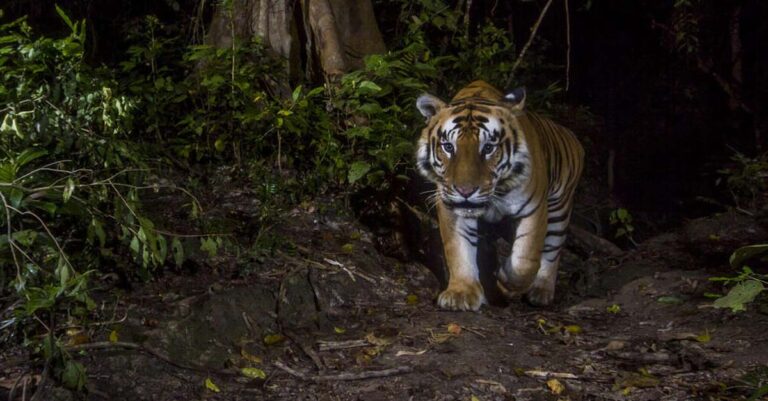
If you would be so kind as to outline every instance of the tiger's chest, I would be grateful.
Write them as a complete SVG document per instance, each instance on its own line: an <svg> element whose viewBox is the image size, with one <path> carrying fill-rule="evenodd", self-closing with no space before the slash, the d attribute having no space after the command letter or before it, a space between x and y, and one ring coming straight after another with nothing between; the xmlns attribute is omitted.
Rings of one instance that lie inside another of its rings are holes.
<svg viewBox="0 0 768 401"><path fill-rule="evenodd" d="M522 186L512 190L502 196L498 196L494 198L486 209L485 213L480 217L487 222L497 222L506 216L510 216L514 218L519 218L524 217L532 212L538 204L530 194Z"/></svg>

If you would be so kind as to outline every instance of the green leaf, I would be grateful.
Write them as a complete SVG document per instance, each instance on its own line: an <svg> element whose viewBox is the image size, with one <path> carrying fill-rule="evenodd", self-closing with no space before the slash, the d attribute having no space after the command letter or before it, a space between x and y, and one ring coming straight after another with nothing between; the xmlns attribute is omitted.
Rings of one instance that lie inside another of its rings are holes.
<svg viewBox="0 0 768 401"><path fill-rule="evenodd" d="M314 88L308 92L305 96L307 98L312 97L324 92L325 88L321 86Z"/></svg>
<svg viewBox="0 0 768 401"><path fill-rule="evenodd" d="M16 174L16 169L13 163L5 163L0 165L0 183L10 183L14 181Z"/></svg>
<svg viewBox="0 0 768 401"><path fill-rule="evenodd" d="M383 110L379 104L377 103L365 103L358 108L358 110L369 115L370 115L382 112Z"/></svg>
<svg viewBox="0 0 768 401"><path fill-rule="evenodd" d="M61 380L65 387L79 391L84 388L86 380L86 371L84 366L80 363L72 360L67 360L65 365Z"/></svg>
<svg viewBox="0 0 768 401"><path fill-rule="evenodd" d="M73 179L72 178L68 178L64 189L62 193L62 195L64 203L68 202L68 201L71 197L75 189L75 183Z"/></svg>
<svg viewBox="0 0 768 401"><path fill-rule="evenodd" d="M765 288L762 282L755 280L747 280L737 284L730 290L728 294L714 301L714 307L719 308L730 308L734 312L742 311L746 310L745 304L753 301L757 295L765 289Z"/></svg>
<svg viewBox="0 0 768 401"><path fill-rule="evenodd" d="M93 218L88 228L87 237L91 243L94 237L98 238L100 247L104 247L106 239L106 234L104 230L101 222L97 219Z"/></svg>
<svg viewBox="0 0 768 401"><path fill-rule="evenodd" d="M302 86L300 85L296 87L292 93L292 101L295 103L299 98L301 94L302 90Z"/></svg>
<svg viewBox="0 0 768 401"><path fill-rule="evenodd" d="M662 296L657 298L657 302L664 304L674 305L678 305L683 303L683 300L678 297L674 296Z"/></svg>
<svg viewBox="0 0 768 401"><path fill-rule="evenodd" d="M373 82L368 80L360 82L358 89L359 94L373 94L381 91L382 89L380 86Z"/></svg>
<svg viewBox="0 0 768 401"><path fill-rule="evenodd" d="M351 164L349 169L348 176L348 180L350 184L352 184L362 178L367 173L371 170L371 166L368 162L358 161Z"/></svg>
<svg viewBox="0 0 768 401"><path fill-rule="evenodd" d="M180 267L184 261L184 250L182 244L178 238L174 238L172 242L172 252L176 266Z"/></svg>
<svg viewBox="0 0 768 401"><path fill-rule="evenodd" d="M369 139L372 129L369 127L362 127L358 126L347 129L344 133L347 137L351 138L360 137L365 139Z"/></svg>
<svg viewBox="0 0 768 401"><path fill-rule="evenodd" d="M48 154L47 150L30 148L21 152L15 159L15 165L17 169L40 157L44 156Z"/></svg>
<svg viewBox="0 0 768 401"><path fill-rule="evenodd" d="M65 23L72 31L76 30L71 20L61 8L56 4L55 7L56 10L59 15Z"/></svg>
<svg viewBox="0 0 768 401"><path fill-rule="evenodd" d="M24 246L29 246L33 243L36 238L38 233L32 230L23 230L12 233L12 237L15 242Z"/></svg>
<svg viewBox="0 0 768 401"><path fill-rule="evenodd" d="M217 138L214 144L214 146L217 152L221 152L224 150L225 146L226 145L224 140L223 137L218 137L220 138Z"/></svg>
<svg viewBox="0 0 768 401"><path fill-rule="evenodd" d="M131 251L136 254L140 253L139 252L139 246L140 246L139 242L139 238L136 236L134 236L131 241L130 246L129 246Z"/></svg>
<svg viewBox="0 0 768 401"><path fill-rule="evenodd" d="M742 266L744 262L756 256L760 255L764 253L768 253L768 244L758 244L754 245L746 246L736 249L738 250L734 251L730 257L730 265L734 268L738 268Z"/></svg>
<svg viewBox="0 0 768 401"><path fill-rule="evenodd" d="M15 207L15 208L19 208L23 199L24 195L23 191L19 189L15 188L13 188L10 193L10 199L11 205Z"/></svg>
<svg viewBox="0 0 768 401"><path fill-rule="evenodd" d="M212 237L201 238L201 244L200 249L203 251L208 253L209 257L214 257L217 255L218 247L217 243Z"/></svg>

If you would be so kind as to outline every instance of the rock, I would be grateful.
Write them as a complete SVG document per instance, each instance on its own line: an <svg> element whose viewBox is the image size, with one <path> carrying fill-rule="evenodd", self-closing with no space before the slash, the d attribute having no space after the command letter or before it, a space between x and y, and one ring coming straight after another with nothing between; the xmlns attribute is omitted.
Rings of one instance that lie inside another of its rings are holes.
<svg viewBox="0 0 768 401"><path fill-rule="evenodd" d="M731 211L690 221L681 229L680 241L695 255L703 262L713 264L727 264L728 258L733 251L742 246L768 242L768 232L765 227L761 225L751 217L735 211Z"/></svg>

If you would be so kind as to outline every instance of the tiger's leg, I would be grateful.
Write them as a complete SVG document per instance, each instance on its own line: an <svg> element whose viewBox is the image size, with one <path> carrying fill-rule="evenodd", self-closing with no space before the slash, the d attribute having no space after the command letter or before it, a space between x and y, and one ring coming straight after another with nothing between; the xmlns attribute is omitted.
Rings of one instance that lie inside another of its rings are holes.
<svg viewBox="0 0 768 401"><path fill-rule="evenodd" d="M534 305L548 305L553 301L561 253L566 241L567 228L569 223L571 208L571 204L570 199L566 198L559 204L550 205L547 221L547 230L542 251L541 267L537 274L532 286L526 296L527 300Z"/></svg>
<svg viewBox="0 0 768 401"><path fill-rule="evenodd" d="M439 203L438 212L440 231L444 247L446 263L448 267L449 275L448 287L438 296L438 304L441 308L456 310L478 310L482 304L486 303L484 292L479 280L479 273L477 263L477 248L478 242L477 219L469 219L456 216Z"/></svg>
<svg viewBox="0 0 768 401"><path fill-rule="evenodd" d="M541 253L547 229L546 224L547 212L545 207L538 207L534 213L520 220L516 232L511 255L497 273L500 290L510 297L527 292L535 280L541 265Z"/></svg>

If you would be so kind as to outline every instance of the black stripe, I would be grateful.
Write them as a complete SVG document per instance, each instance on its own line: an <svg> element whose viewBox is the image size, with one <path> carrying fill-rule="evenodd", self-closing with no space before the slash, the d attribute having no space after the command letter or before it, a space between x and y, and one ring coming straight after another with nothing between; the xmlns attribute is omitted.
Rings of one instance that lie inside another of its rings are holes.
<svg viewBox="0 0 768 401"><path fill-rule="evenodd" d="M513 214L513 216L517 216L530 202L533 198L535 196L531 195L518 210L517 212Z"/></svg>
<svg viewBox="0 0 768 401"><path fill-rule="evenodd" d="M477 247L478 243L478 242L475 238L475 241L472 240L472 238L461 233L459 235L472 245L472 246Z"/></svg>
<svg viewBox="0 0 768 401"><path fill-rule="evenodd" d="M513 141L514 139L513 148L513 152L511 153L515 154L518 152L519 148L519 134L517 130L513 128L512 130L513 134Z"/></svg>
<svg viewBox="0 0 768 401"><path fill-rule="evenodd" d="M535 213L538 209L540 207L541 203L540 203L528 213L524 215L515 215L515 217L520 219L528 217Z"/></svg>
<svg viewBox="0 0 768 401"><path fill-rule="evenodd" d="M548 224L553 223L557 223L562 222L568 219L569 215L568 213L567 213L560 216L552 217L548 218L547 222Z"/></svg>
<svg viewBox="0 0 768 401"><path fill-rule="evenodd" d="M542 253L548 253L558 251L562 249L563 245L564 244L562 244L555 246L545 245L542 250Z"/></svg>

